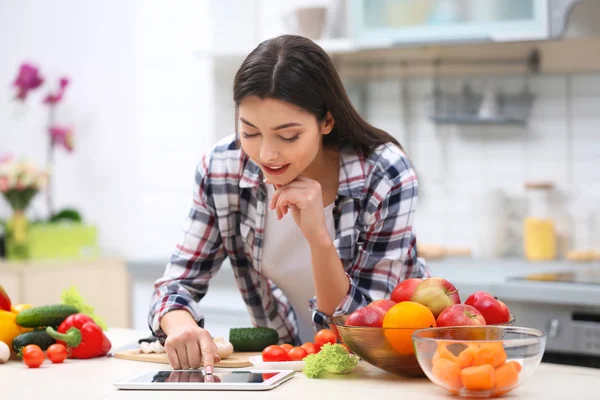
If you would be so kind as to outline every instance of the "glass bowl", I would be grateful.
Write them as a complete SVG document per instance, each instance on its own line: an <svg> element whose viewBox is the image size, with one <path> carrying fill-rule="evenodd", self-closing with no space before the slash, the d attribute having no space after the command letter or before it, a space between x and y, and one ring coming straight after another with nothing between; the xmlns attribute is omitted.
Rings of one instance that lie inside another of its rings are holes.
<svg viewBox="0 0 600 400"><path fill-rule="evenodd" d="M411 335L419 329L351 326L344 325L348 315L330 318L329 327L338 337L341 342L347 345L353 353L366 362L376 367L396 375L405 376L424 376L424 373L419 365L414 352ZM388 339L398 336L400 345L393 346L393 342Z"/></svg>
<svg viewBox="0 0 600 400"><path fill-rule="evenodd" d="M390 328L345 326L345 322L350 315L344 315L329 318L328 324L330 328L337 336L339 341L347 345L353 353L366 362L378 368L396 375L410 377L423 377L425 374L416 358L413 345L412 334L422 328ZM500 325L513 325L516 319L512 315L511 320Z"/></svg>
<svg viewBox="0 0 600 400"><path fill-rule="evenodd" d="M427 377L435 384L456 395L467 397L478 397L482 398L495 397L512 391L528 379L540 364L545 349L546 337L544 332L532 328L493 325L486 326L471 326L428 328L416 331L412 335L417 361Z"/></svg>

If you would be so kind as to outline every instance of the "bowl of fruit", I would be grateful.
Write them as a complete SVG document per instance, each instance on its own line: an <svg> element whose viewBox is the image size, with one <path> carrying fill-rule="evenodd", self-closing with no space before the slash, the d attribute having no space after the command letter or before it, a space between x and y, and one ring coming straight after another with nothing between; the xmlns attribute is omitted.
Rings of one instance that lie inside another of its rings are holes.
<svg viewBox="0 0 600 400"><path fill-rule="evenodd" d="M496 397L514 390L529 378L540 364L545 349L546 337L542 331L521 327L492 325L494 326L468 326L429 328L417 331L412 335L417 361L428 378L434 383L452 394L467 397Z"/></svg>
<svg viewBox="0 0 600 400"><path fill-rule="evenodd" d="M429 328L457 326L509 326L514 324L515 320L507 306L488 293L478 292L471 294L462 304L458 291L454 285L445 279L437 277L422 279L413 278L401 281L393 291L390 299L376 300L350 314L329 318L329 327L352 352L369 364L391 373L402 376L421 376L425 374L416 357L412 336L416 331Z"/></svg>

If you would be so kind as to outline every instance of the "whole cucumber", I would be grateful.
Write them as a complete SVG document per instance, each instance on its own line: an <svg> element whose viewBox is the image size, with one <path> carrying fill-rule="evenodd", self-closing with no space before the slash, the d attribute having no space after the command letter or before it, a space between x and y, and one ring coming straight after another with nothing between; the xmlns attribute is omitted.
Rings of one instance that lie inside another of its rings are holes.
<svg viewBox="0 0 600 400"><path fill-rule="evenodd" d="M55 339L49 336L45 329L41 329L39 330L35 330L28 332L23 333L17 336L13 339L12 346L15 352L18 354L22 348L28 345L36 345L40 347L44 351L53 344L57 342Z"/></svg>
<svg viewBox="0 0 600 400"><path fill-rule="evenodd" d="M35 327L58 326L69 316L78 313L78 309L72 306L63 304L55 304L53 305L48 305L35 307L23 310L16 317L16 322L19 326L24 327L37 328Z"/></svg>
<svg viewBox="0 0 600 400"><path fill-rule="evenodd" d="M276 330L266 327L250 327L246 328L231 328L229 332L229 342L234 346L234 351L243 352L257 352L261 351L268 346L271 345L277 344L279 340L279 336Z"/></svg>

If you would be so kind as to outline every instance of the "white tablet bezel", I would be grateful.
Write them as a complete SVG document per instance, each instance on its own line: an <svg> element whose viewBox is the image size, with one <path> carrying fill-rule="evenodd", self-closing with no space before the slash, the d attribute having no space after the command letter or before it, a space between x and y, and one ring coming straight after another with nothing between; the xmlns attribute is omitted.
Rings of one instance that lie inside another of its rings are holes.
<svg viewBox="0 0 600 400"><path fill-rule="evenodd" d="M266 390L273 389L294 376L295 371L291 370L241 369L215 368L213 373L238 371L265 374L277 373L278 374L261 383L231 382L227 383L193 382L135 382L136 379L147 374L165 371L173 372L179 370L172 370L164 369L150 370L131 376L127 377L112 384L119 389L132 390L235 390L240 390L244 391L251 390ZM187 370L180 370L179 371L184 372Z"/></svg>

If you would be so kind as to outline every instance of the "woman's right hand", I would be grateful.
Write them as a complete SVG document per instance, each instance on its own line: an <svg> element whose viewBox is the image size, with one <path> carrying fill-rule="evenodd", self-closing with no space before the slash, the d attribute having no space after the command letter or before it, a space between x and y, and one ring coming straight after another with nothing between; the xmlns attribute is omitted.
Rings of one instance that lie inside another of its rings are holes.
<svg viewBox="0 0 600 400"><path fill-rule="evenodd" d="M207 373L212 373L214 364L220 360L217 347L208 331L198 326L197 324L188 312L183 310L176 310L165 314L161 321L161 326L167 335L164 347L171 367L176 370L183 369L197 369L203 366Z"/></svg>

